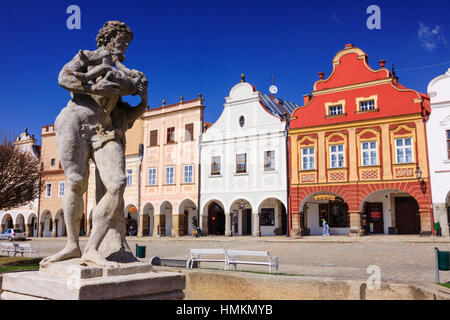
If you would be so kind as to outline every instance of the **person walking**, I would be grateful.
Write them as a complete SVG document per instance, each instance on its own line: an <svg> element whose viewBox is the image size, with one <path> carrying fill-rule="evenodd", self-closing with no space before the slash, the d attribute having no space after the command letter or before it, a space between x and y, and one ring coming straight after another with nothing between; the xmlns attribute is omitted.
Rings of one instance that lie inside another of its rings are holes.
<svg viewBox="0 0 450 320"><path fill-rule="evenodd" d="M323 236L330 236L330 229L328 224L325 219L322 219L323 229Z"/></svg>

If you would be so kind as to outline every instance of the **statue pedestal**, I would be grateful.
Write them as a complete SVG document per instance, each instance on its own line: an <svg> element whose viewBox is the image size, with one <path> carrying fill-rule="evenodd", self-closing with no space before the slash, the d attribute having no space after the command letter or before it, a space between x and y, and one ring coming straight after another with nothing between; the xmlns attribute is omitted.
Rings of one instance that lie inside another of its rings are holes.
<svg viewBox="0 0 450 320"><path fill-rule="evenodd" d="M116 268L103 268L86 264L80 265L79 258L51 264L46 268L41 267L39 271L10 273L3 275L1 300L108 300L112 299L155 300L183 300L186 281L185 277L182 273L162 272L154 272L150 264L139 262L124 264Z"/></svg>

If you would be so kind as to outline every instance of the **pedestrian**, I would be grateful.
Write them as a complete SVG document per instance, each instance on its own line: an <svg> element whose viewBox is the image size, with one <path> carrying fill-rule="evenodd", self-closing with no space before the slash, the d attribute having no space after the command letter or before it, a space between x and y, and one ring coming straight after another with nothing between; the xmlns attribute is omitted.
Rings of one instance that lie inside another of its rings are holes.
<svg viewBox="0 0 450 320"><path fill-rule="evenodd" d="M330 236L330 230L329 226L324 218L323 220L322 218L323 230L323 236Z"/></svg>

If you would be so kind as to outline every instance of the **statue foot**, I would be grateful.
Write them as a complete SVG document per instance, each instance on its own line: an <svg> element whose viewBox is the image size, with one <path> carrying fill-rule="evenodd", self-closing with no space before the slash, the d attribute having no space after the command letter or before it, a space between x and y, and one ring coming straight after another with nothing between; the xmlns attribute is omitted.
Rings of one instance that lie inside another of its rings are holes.
<svg viewBox="0 0 450 320"><path fill-rule="evenodd" d="M45 258L40 262L40 266L45 267L49 265L49 263L55 262L62 261L74 258L80 258L81 256L81 251L78 245L67 245L66 247L57 253L51 256Z"/></svg>
<svg viewBox="0 0 450 320"><path fill-rule="evenodd" d="M101 267L105 267L110 268L115 267L119 267L119 263L118 262L110 261L106 260L98 251L94 250L87 250L87 248L81 258L81 263L85 263L89 262Z"/></svg>

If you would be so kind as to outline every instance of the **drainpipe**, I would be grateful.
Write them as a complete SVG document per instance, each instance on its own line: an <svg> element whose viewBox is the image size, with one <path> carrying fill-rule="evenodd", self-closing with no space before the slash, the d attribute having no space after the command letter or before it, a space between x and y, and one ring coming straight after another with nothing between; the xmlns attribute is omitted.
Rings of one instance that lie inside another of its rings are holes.
<svg viewBox="0 0 450 320"><path fill-rule="evenodd" d="M202 139L204 127L204 109L202 109L201 124L200 130L200 134L198 138L198 147L199 151L198 156L199 154L198 173L198 194L197 215L197 223L203 233L202 227L200 224L200 214L201 194L201 159ZM200 103L202 104L203 100L204 99L200 97Z"/></svg>
<svg viewBox="0 0 450 320"><path fill-rule="evenodd" d="M140 215L141 215L140 211L140 207L141 201L140 203L141 185L141 172L143 155L144 151L144 147L143 144L140 144L139 146L138 167L138 189L137 208L137 234L135 235L139 235L140 225ZM142 236L143 234L143 228L142 230Z"/></svg>
<svg viewBox="0 0 450 320"><path fill-rule="evenodd" d="M290 151L289 144L289 139L288 132L290 124L290 118L288 114L289 113L284 113L285 125L285 131L284 133L285 137L286 167L287 173L286 177L287 191L287 207L286 205L287 225L286 236L288 237L290 236L291 220L290 194L290 174L289 149Z"/></svg>
<svg viewBox="0 0 450 320"><path fill-rule="evenodd" d="M38 181L39 187L38 205L37 212L37 233L36 237L39 237L40 218L40 213L41 197L41 193L42 183L41 178L42 174L42 170L41 169L41 173L39 176L39 183ZM33 227L33 236L34 234L34 225Z"/></svg>

